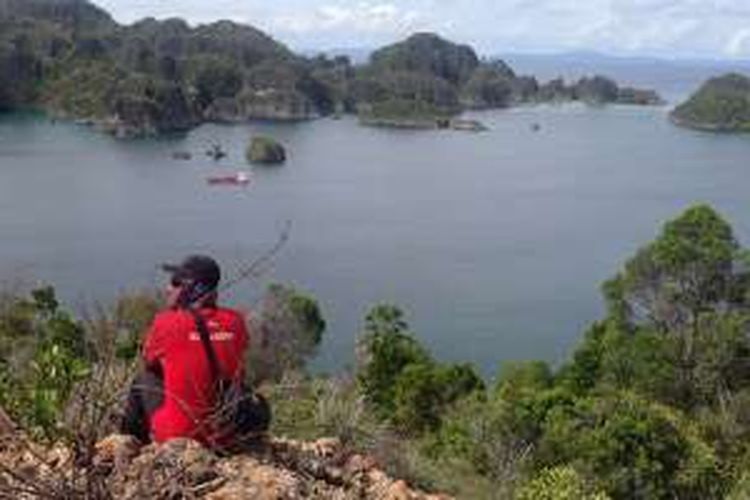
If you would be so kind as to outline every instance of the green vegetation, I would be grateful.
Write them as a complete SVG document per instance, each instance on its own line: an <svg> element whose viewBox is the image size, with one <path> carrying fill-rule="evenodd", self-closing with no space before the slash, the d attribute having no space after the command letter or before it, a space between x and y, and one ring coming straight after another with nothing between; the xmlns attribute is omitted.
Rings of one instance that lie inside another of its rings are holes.
<svg viewBox="0 0 750 500"><path fill-rule="evenodd" d="M301 120L332 113L358 112L364 123L393 126L431 127L467 108L497 108L523 102L578 99L595 103L619 102L653 104L655 94L635 89L619 89L615 83L599 76L568 86L558 80L554 87L540 86L533 77L518 76L502 61L481 61L471 46L456 44L429 33L420 33L374 52L369 63L355 68L346 57L301 57L255 28L225 21L192 27L180 19L157 20L149 18L127 26L117 25L106 12L85 0L0 0L0 110L29 106L44 108L55 116L84 119L119 137L148 136L188 129L204 121L237 122L252 119Z"/></svg>
<svg viewBox="0 0 750 500"><path fill-rule="evenodd" d="M750 400L749 358L750 278L746 251L739 245L728 223L708 206L698 204L665 225L660 235L637 252L603 288L609 306L606 317L592 325L569 361L556 370L539 361L505 364L491 387L485 387L468 366L437 363L410 332L402 311L395 306L379 305L368 314L358 351L357 389L348 386L351 405L361 397L370 413L358 414L353 434L358 445L379 452L373 441L386 440L374 422L380 421L398 436L400 460L386 454L401 475L426 488L443 489L464 498L630 499L635 498L741 498L748 491L746 469L750 455L750 423L746 417ZM319 391L313 400L327 399L327 389Z"/></svg>
<svg viewBox="0 0 750 500"><path fill-rule="evenodd" d="M719 77L713 78L704 83L699 90L684 103L675 108L671 115L673 121L679 125L699 129L715 131L742 132L750 132L750 78L741 74L731 73Z"/></svg>
<svg viewBox="0 0 750 500"><path fill-rule="evenodd" d="M278 115L304 119L332 107L330 91L311 76L316 64L296 56L283 46L254 28L224 21L192 28L180 19L157 20L146 19L129 26L119 26L103 11L85 0L0 0L0 109L32 105L42 107L56 115L95 120L105 129L120 136L152 135L189 128L206 119L237 120ZM266 94L272 89L275 97L271 105L267 103ZM236 106L226 106L226 100L234 102Z"/></svg>
<svg viewBox="0 0 750 500"><path fill-rule="evenodd" d="M395 72L403 72L421 74L429 74L453 84L459 84L465 82L479 65L479 60L473 49L466 45L457 45L449 42L431 33L420 33L411 36L407 40L382 48L372 54L370 63L373 68L384 73Z"/></svg>
<svg viewBox="0 0 750 500"><path fill-rule="evenodd" d="M286 153L284 147L278 142L271 138L263 136L254 136L251 140L246 152L246 158L249 163L278 164L286 162Z"/></svg>
<svg viewBox="0 0 750 500"><path fill-rule="evenodd" d="M449 492L463 498L573 499L694 498L745 498L749 490L747 468L750 463L750 338L750 262L728 223L710 207L698 204L666 224L655 240L640 249L602 288L609 308L605 317L591 325L569 360L555 371L542 361L506 363L493 383L486 386L470 365L442 363L434 359L411 331L402 310L392 304L377 305L367 314L357 349L355 370L335 377L310 377L304 367L320 345L326 324L316 299L292 287L272 284L253 321L254 343L248 363L248 378L262 383L274 406L274 433L302 438L337 436L349 447L371 454L391 473L423 488ZM121 298L112 308L80 321L61 307L50 287L22 296L7 294L0 301L0 404L18 422L39 436L53 438L79 436L82 432L70 415L111 411L133 365L141 335L159 303L151 294L137 294ZM101 417L87 429L93 436L108 430Z"/></svg>
<svg viewBox="0 0 750 500"><path fill-rule="evenodd" d="M42 288L32 292L29 298L4 297L0 322L0 405L8 409L12 414L20 416L22 424L32 430L50 431L54 426L76 384L88 376L91 365L87 352L89 347L84 336L82 325L66 312L60 311L53 288Z"/></svg>
<svg viewBox="0 0 750 500"><path fill-rule="evenodd" d="M519 490L516 499L521 500L606 500L610 497L600 492L592 492L590 488L580 476L573 467L561 466L544 470L537 476Z"/></svg>

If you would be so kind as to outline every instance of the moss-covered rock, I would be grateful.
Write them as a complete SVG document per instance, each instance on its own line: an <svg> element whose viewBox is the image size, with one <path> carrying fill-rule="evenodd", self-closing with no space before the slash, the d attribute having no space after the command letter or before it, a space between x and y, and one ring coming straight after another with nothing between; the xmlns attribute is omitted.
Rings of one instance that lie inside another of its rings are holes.
<svg viewBox="0 0 750 500"><path fill-rule="evenodd" d="M265 136L257 136L252 138L246 152L247 161L251 163L272 164L280 164L286 162L286 152L284 148L280 143L273 139Z"/></svg>

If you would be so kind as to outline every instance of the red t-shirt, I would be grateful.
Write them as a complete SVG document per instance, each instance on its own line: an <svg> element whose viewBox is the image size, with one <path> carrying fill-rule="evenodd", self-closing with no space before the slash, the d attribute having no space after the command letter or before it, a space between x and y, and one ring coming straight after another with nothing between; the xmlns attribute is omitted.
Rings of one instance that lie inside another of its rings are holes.
<svg viewBox="0 0 750 500"><path fill-rule="evenodd" d="M205 444L215 444L219 432L207 418L214 405L215 387L208 359L193 317L189 311L179 310L169 310L157 314L148 333L144 344L143 355L147 364L160 363L164 378L164 402L150 418L152 440L156 442L163 442L172 438L189 437ZM240 380L243 376L243 363L245 350L249 340L244 317L234 310L222 308L204 308L200 312L211 335L211 340L220 368L222 378Z"/></svg>

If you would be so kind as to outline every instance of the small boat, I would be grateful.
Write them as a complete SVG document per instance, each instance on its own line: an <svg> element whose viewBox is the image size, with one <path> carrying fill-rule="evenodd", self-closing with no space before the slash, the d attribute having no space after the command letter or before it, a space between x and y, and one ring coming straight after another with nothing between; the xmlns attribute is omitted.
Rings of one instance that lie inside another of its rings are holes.
<svg viewBox="0 0 750 500"><path fill-rule="evenodd" d="M230 175L218 176L211 176L207 178L208 184L213 185L238 185L242 186L246 185L250 183L250 177L248 173L244 172L239 172Z"/></svg>

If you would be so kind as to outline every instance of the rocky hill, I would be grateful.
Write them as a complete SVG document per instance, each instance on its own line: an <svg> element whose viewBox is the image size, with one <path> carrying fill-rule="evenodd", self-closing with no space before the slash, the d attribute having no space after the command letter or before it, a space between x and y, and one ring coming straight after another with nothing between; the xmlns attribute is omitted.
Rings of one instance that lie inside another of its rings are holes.
<svg viewBox="0 0 750 500"><path fill-rule="evenodd" d="M119 136L151 135L188 129L203 121L237 121L255 118L288 119L307 119L329 111L333 106L326 87L311 77L312 63L295 55L284 46L255 28L227 21L192 27L180 19L146 19L129 26L117 25L106 12L85 0L0 0L0 109L31 105L40 106L57 116L88 120Z"/></svg>
<svg viewBox="0 0 750 500"><path fill-rule="evenodd" d="M34 498L149 499L198 498L214 500L255 499L325 499L436 500L451 498L443 495L431 495L411 489L405 482L389 478L371 458L344 450L338 441L322 439L311 443L280 439L271 439L243 453L221 457L187 439L142 447L130 436L113 435L95 444L90 454L63 446L42 447L18 437L7 438L0 443L0 497L10 494L17 499Z"/></svg>
<svg viewBox="0 0 750 500"><path fill-rule="evenodd" d="M644 105L662 104L662 100L655 91L620 87L611 79L601 76L586 77L569 84L560 79L541 85L533 76L517 75L509 65L501 60L482 61L471 46L456 44L431 33L419 33L405 40L383 48L373 53L368 64L359 68L353 86L353 99L365 123L395 126L412 126L437 127L449 117L467 109L492 109L532 103L577 101L597 105L610 103Z"/></svg>
<svg viewBox="0 0 750 500"><path fill-rule="evenodd" d="M471 46L457 44L430 33L420 33L374 52L368 64L356 67L345 57L301 57L260 30L226 20L192 27L181 19L147 19L125 26L117 24L108 13L86 0L0 0L0 110L31 106L40 107L57 117L81 119L119 137L148 136L189 129L203 122L240 122L254 119L304 120L332 113L357 112L366 121L376 124L433 126L466 109L499 108L521 103L576 100L592 103L658 104L655 92L619 88L616 83L603 77L586 78L569 86L560 80L541 85L534 77L517 75L504 61L482 61Z"/></svg>
<svg viewBox="0 0 750 500"><path fill-rule="evenodd" d="M671 118L676 124L687 127L704 130L733 132L740 131L750 131L750 77L735 73L731 73L719 77L713 78L704 83L699 90L684 103L675 108L671 114Z"/></svg>

